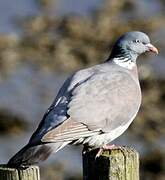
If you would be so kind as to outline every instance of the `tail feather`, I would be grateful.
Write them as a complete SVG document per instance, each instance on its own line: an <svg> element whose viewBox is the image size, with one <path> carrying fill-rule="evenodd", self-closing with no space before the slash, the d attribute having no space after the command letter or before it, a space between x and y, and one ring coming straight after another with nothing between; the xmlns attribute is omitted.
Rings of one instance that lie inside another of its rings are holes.
<svg viewBox="0 0 165 180"><path fill-rule="evenodd" d="M17 167L30 165L38 163L41 161L42 161L46 160L53 151L56 152L60 149L64 147L66 144L65 145L62 143L54 143L52 144L48 144L33 146L31 146L28 144L25 146L18 152L9 160L7 165L10 167Z"/></svg>

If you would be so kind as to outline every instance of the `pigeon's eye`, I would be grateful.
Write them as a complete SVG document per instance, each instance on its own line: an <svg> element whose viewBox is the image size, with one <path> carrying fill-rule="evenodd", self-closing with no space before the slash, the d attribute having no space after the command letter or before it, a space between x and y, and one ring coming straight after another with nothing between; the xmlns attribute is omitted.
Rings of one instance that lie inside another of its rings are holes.
<svg viewBox="0 0 165 180"><path fill-rule="evenodd" d="M134 40L135 43L139 43L142 42L138 39Z"/></svg>

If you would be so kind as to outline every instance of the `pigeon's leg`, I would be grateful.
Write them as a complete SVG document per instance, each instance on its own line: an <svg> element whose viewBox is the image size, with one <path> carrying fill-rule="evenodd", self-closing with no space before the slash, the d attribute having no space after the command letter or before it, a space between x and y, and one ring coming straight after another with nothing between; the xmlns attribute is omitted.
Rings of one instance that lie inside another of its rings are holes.
<svg viewBox="0 0 165 180"><path fill-rule="evenodd" d="M103 151L104 150L109 150L113 149L120 148L120 146L117 146L113 144L111 145L112 144L109 144L105 145L99 149L98 153L97 153L95 158L98 158L101 154Z"/></svg>

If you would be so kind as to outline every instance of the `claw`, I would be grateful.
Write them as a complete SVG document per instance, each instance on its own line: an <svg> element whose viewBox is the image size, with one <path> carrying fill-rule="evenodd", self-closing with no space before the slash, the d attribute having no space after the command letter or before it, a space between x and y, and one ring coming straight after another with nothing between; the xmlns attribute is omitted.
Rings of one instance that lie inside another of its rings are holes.
<svg viewBox="0 0 165 180"><path fill-rule="evenodd" d="M102 148L101 147L95 157L96 160L101 154L104 149Z"/></svg>
<svg viewBox="0 0 165 180"><path fill-rule="evenodd" d="M96 154L95 159L99 157L103 151L104 150L109 150L114 149L119 147L113 144L111 145L105 145L99 149L98 153Z"/></svg>

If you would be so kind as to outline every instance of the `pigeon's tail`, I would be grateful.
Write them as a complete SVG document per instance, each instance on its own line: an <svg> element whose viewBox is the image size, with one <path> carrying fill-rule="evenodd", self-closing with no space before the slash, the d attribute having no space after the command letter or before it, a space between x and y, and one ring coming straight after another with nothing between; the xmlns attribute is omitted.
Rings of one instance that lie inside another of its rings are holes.
<svg viewBox="0 0 165 180"><path fill-rule="evenodd" d="M48 158L48 157L51 153L53 151L52 148L46 145L41 145L29 147L31 146L27 145L24 147L18 152L9 160L8 165L10 167L17 167L29 165L37 163L41 161L43 161Z"/></svg>
<svg viewBox="0 0 165 180"><path fill-rule="evenodd" d="M67 144L61 143L54 143L52 144L48 144L33 146L31 146L28 144L24 147L18 152L9 160L7 165L10 167L18 167L30 165L38 163L38 162L46 160L52 152L56 152L60 149L64 147Z"/></svg>

